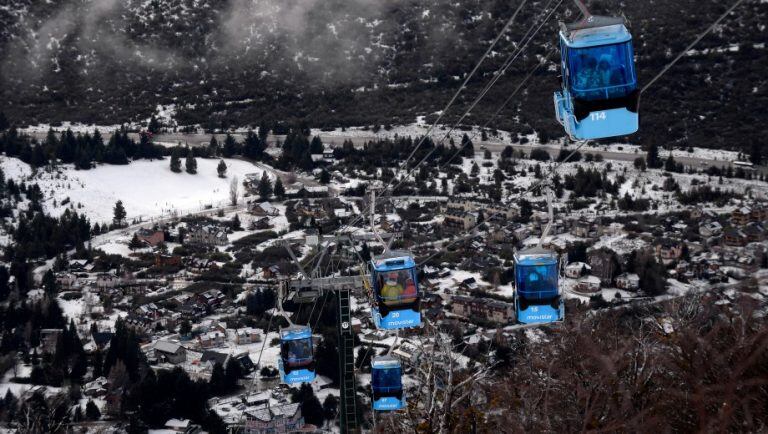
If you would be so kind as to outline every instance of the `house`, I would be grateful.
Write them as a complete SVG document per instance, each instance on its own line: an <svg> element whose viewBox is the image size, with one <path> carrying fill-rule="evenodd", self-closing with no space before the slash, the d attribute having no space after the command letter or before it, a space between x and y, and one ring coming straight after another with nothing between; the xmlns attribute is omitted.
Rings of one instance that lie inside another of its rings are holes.
<svg viewBox="0 0 768 434"><path fill-rule="evenodd" d="M167 362L173 364L178 364L186 361L186 348L179 343L169 341L162 340L155 342L154 347L155 357L161 362Z"/></svg>
<svg viewBox="0 0 768 434"><path fill-rule="evenodd" d="M451 309L454 314L466 317L473 317L485 319L492 322L503 324L511 321L514 317L514 313L515 309L513 304L486 298L480 298L457 295L452 297L451 302Z"/></svg>
<svg viewBox="0 0 768 434"><path fill-rule="evenodd" d="M96 277L96 287L102 291L107 289L111 289L115 288L121 283L122 279L114 273L99 273Z"/></svg>
<svg viewBox="0 0 768 434"><path fill-rule="evenodd" d="M212 370L215 365L219 364L223 367L225 367L230 358L229 354L213 351L203 351L200 361L201 364L206 367L207 370Z"/></svg>
<svg viewBox="0 0 768 434"><path fill-rule="evenodd" d="M249 327L247 328L238 329L235 333L235 342L239 345L261 342L262 338L262 334L259 330Z"/></svg>
<svg viewBox="0 0 768 434"><path fill-rule="evenodd" d="M745 246L748 242L748 238L746 234L740 229L732 227L727 227L724 232L724 241L726 245L733 246Z"/></svg>
<svg viewBox="0 0 768 434"><path fill-rule="evenodd" d="M40 329L40 343L42 350L42 354L55 354L57 347L63 333L63 329Z"/></svg>
<svg viewBox="0 0 768 434"><path fill-rule="evenodd" d="M582 293L594 293L600 290L601 280L598 276L588 275L580 278L578 280L575 287L575 290Z"/></svg>
<svg viewBox="0 0 768 434"><path fill-rule="evenodd" d="M702 223L699 227L699 234L704 237L711 237L718 236L722 234L723 228L719 222L715 221L709 221L711 222Z"/></svg>
<svg viewBox="0 0 768 434"><path fill-rule="evenodd" d="M576 279L583 275L587 272L591 270L591 268L588 264L581 262L575 262L568 264L565 268L565 276L569 278Z"/></svg>
<svg viewBox="0 0 768 434"><path fill-rule="evenodd" d="M262 434L285 433L301 432L305 425L304 419L301 414L300 403L295 403L278 406L267 404L254 408L249 408L244 411L246 417L245 424L245 431L250 434Z"/></svg>
<svg viewBox="0 0 768 434"><path fill-rule="evenodd" d="M165 235L163 231L159 230L150 229L144 228L140 228L135 234L138 239L145 244L153 247L165 241Z"/></svg>
<svg viewBox="0 0 768 434"><path fill-rule="evenodd" d="M167 420L164 426L165 430L175 433L186 434L197 434L203 432L200 426L193 423L188 419L174 419L176 418Z"/></svg>
<svg viewBox="0 0 768 434"><path fill-rule="evenodd" d="M57 286L61 289L71 289L78 281L76 274L63 272L56 274L56 278Z"/></svg>
<svg viewBox="0 0 768 434"><path fill-rule="evenodd" d="M599 278L602 284L608 286L612 284L615 276L618 272L620 267L619 261L617 255L609 249L603 248L604 249L592 250L587 253L588 259L588 263L591 268L591 274Z"/></svg>
<svg viewBox="0 0 768 434"><path fill-rule="evenodd" d="M209 331L209 332L202 334L198 336L198 343L201 348L211 348L223 346L226 342L227 337L225 332L219 331Z"/></svg>
<svg viewBox="0 0 768 434"><path fill-rule="evenodd" d="M278 209L268 202L262 202L260 203L251 203L249 208L249 212L254 215L260 217L272 217L279 216L280 213Z"/></svg>
<svg viewBox="0 0 768 434"><path fill-rule="evenodd" d="M748 243L755 242L760 242L766 240L766 229L761 223L752 222L743 227L743 233L746 235Z"/></svg>
<svg viewBox="0 0 768 434"><path fill-rule="evenodd" d="M189 227L185 239L185 243L193 245L212 246L222 246L228 244L228 239L226 231L218 225L214 224L194 224Z"/></svg>
<svg viewBox="0 0 768 434"><path fill-rule="evenodd" d="M454 209L450 209L444 214L443 227L447 232L461 232L466 231L476 226L478 218L478 214L474 212L470 212Z"/></svg>
<svg viewBox="0 0 768 434"><path fill-rule="evenodd" d="M176 267L181 266L182 262L181 256L177 255L172 255L156 254L155 257L155 266L160 267Z"/></svg>
<svg viewBox="0 0 768 434"><path fill-rule="evenodd" d="M657 243L655 247L656 251L656 255L660 258L665 262L673 261L681 258L683 254L683 250L684 244L680 241L667 238L663 238Z"/></svg>
<svg viewBox="0 0 768 434"><path fill-rule="evenodd" d="M768 218L768 206L758 205L752 206L751 219L754 222L765 222Z"/></svg>
<svg viewBox="0 0 768 434"><path fill-rule="evenodd" d="M747 206L743 206L734 210L731 215L731 220L733 224L741 226L745 225L751 221L752 221L752 209Z"/></svg>
<svg viewBox="0 0 768 434"><path fill-rule="evenodd" d="M617 288L631 291L638 290L640 285L640 279L638 275L633 273L623 273L616 278L616 284Z"/></svg>
<svg viewBox="0 0 768 434"><path fill-rule="evenodd" d="M210 309L215 309L223 304L226 300L226 296L220 290L216 289L211 289L198 294L197 298L198 302L206 306Z"/></svg>
<svg viewBox="0 0 768 434"><path fill-rule="evenodd" d="M574 222L571 228L570 233L574 236L581 238L597 238L599 234L598 226L593 222L585 220L579 220Z"/></svg>

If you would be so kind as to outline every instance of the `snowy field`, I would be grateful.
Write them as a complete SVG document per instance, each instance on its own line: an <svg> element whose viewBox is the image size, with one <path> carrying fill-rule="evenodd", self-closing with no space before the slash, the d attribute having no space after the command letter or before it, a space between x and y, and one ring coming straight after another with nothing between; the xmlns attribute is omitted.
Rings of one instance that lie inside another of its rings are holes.
<svg viewBox="0 0 768 434"><path fill-rule="evenodd" d="M104 223L112 220L114 203L118 200L122 200L127 212L129 221L139 218L146 220L176 213L181 214L202 210L206 207L228 206L230 182L235 175L241 183L247 173L256 173L261 177L262 170L248 162L231 159L225 160L228 166L227 178L218 178L217 171L218 159L197 159L198 171L196 175L171 172L168 159L151 161L140 160L127 165L101 165L88 171L79 171L68 165L56 169L52 172L38 170L35 174L28 165L17 159L0 156L0 165L6 177L21 181L38 183L44 195L46 211L53 215L60 215L68 207L85 214L94 222ZM244 188L240 185L240 195Z"/></svg>

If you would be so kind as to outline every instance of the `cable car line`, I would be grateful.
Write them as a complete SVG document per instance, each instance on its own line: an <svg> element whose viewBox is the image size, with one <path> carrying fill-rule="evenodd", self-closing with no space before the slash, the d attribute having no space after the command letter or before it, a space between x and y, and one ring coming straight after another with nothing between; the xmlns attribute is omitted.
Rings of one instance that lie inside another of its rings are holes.
<svg viewBox="0 0 768 434"><path fill-rule="evenodd" d="M542 15L547 14L546 18L536 27L536 20L529 28L520 41L522 44L511 53L496 73L492 79L475 99L471 105L451 128L449 132L441 139L435 147L413 167L405 175L394 188L390 188L396 177L391 178L386 187L385 191L382 195L385 199L390 198L392 193L407 180L410 175L434 153L438 146L443 143L450 134L459 124L474 108L500 78L504 75L506 71L519 56L541 29L545 23L549 20L556 9L561 5L564 0L560 0L548 14L546 11L554 0L549 0L548 4L542 9ZM402 170L428 136L429 137L434 126L434 124L425 134L403 164L398 169L398 171ZM370 206L354 220L338 231L340 231L349 226L353 226L369 211ZM531 35L531 32L535 27L536 31Z"/></svg>
<svg viewBox="0 0 768 434"><path fill-rule="evenodd" d="M412 151L408 157L401 165L399 170L401 170L405 167L416 152L439 123L456 100L460 94L466 87L469 81L474 75L484 61L490 54L497 43L510 27L523 7L527 2L527 0L523 0L489 47L466 78L437 118L432 124L426 133Z"/></svg>
<svg viewBox="0 0 768 434"><path fill-rule="evenodd" d="M560 0L556 6L552 9L533 34L527 40L523 45L510 55L505 63L502 67L476 98L469 108L459 120L454 123L450 129L440 140L427 155L425 155L419 163L410 170L392 190L394 191L408 179L412 173L434 153L437 149L450 135L471 112L474 108L485 96L501 77L505 74L507 70L538 33L543 26L549 19L557 8L562 4L563 0ZM538 63L536 67L532 70L488 121L483 128L488 125L519 90L541 63ZM452 161L460 151L466 147L467 143L463 143L459 150L448 161ZM534 23L527 33L521 40L521 42L525 39L536 24ZM553 0L549 0L551 1L545 6L544 11L548 9ZM477 133L475 132L473 138ZM546 58L548 59L549 53Z"/></svg>
<svg viewBox="0 0 768 434"><path fill-rule="evenodd" d="M455 102L460 94L466 87L469 81L473 76L501 38L507 31L513 23L519 13L528 0L523 0L511 17L507 22L470 73L437 118L428 129L408 156L404 162L400 164L398 171L403 170L416 153L445 115L448 110ZM368 213L369 209L367 208L349 223L334 232L340 232L347 228L356 224ZM386 186L385 191L389 190L395 178L393 177ZM319 252L309 261L312 262L318 256ZM513 53L519 53L520 49L515 49ZM533 27L533 26L526 32L526 37ZM461 119L463 119L469 112L465 112ZM420 161L414 168L420 166ZM558 6L564 1L560 0ZM550 3L555 0L549 0L549 5ZM506 68L510 64L506 64ZM521 40L525 39L525 35L522 39Z"/></svg>

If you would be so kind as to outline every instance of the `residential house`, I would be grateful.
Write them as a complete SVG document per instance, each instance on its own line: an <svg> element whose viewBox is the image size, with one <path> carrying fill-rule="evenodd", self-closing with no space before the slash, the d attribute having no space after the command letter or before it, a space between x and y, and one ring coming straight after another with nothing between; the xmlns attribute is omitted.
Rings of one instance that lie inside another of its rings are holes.
<svg viewBox="0 0 768 434"><path fill-rule="evenodd" d="M569 278L576 279L582 276L587 272L591 270L591 268L588 264L581 262L574 262L569 264L565 268L565 276Z"/></svg>
<svg viewBox="0 0 768 434"><path fill-rule="evenodd" d="M759 223L753 222L746 225L743 229L743 233L746 235L748 243L755 242L760 242L766 240L766 230L764 226Z"/></svg>
<svg viewBox="0 0 768 434"><path fill-rule="evenodd" d="M638 275L633 273L623 273L616 278L616 284L617 288L625 290L634 291L639 289L640 279Z"/></svg>
<svg viewBox="0 0 768 434"><path fill-rule="evenodd" d="M101 291L108 289L113 289L120 285L122 279L114 273L101 273L97 274L96 279L96 287Z"/></svg>
<svg viewBox="0 0 768 434"><path fill-rule="evenodd" d="M164 426L165 430L173 433L186 434L198 434L203 432L201 427L198 425L193 423L188 419L176 419L174 418L167 421Z"/></svg>
<svg viewBox="0 0 768 434"><path fill-rule="evenodd" d="M245 432L249 434L263 434L286 433L301 432L305 425L304 419L302 416L299 403L288 404L279 406L267 404L260 407L254 408L249 408L244 411L246 417L245 424Z"/></svg>
<svg viewBox="0 0 768 434"><path fill-rule="evenodd" d="M184 241L188 244L207 246L222 246L228 244L228 237L225 229L215 224L194 224L189 227Z"/></svg>
<svg viewBox="0 0 768 434"><path fill-rule="evenodd" d="M699 234L704 237L711 237L718 236L722 234L723 228L719 222L715 221L709 221L699 225Z"/></svg>
<svg viewBox="0 0 768 434"><path fill-rule="evenodd" d="M461 232L466 231L476 226L478 219L477 213L464 211L455 209L450 209L444 214L443 227L447 232Z"/></svg>
<svg viewBox="0 0 768 434"><path fill-rule="evenodd" d="M250 204L249 208L249 212L254 215L260 217L272 217L279 216L279 210L270 203L266 202L256 203L255 202Z"/></svg>
<svg viewBox="0 0 768 434"><path fill-rule="evenodd" d="M662 238L655 246L657 256L662 259L665 263L679 259L683 256L684 244L679 240L675 240L668 238Z"/></svg>
<svg viewBox="0 0 768 434"><path fill-rule="evenodd" d="M155 257L155 266L160 267L176 267L181 266L182 262L182 257L178 255L174 255L156 254Z"/></svg>
<svg viewBox="0 0 768 434"><path fill-rule="evenodd" d="M748 238L746 234L740 229L732 227L727 227L724 232L724 241L726 245L733 246L745 246L748 242Z"/></svg>
<svg viewBox="0 0 768 434"><path fill-rule="evenodd" d="M211 371L216 364L219 364L223 367L225 367L231 356L228 354L215 351L203 351L200 359L200 363L204 366L206 370Z"/></svg>
<svg viewBox="0 0 768 434"><path fill-rule="evenodd" d="M576 284L575 290L582 293L594 293L600 290L601 284L601 280L598 276L588 275L579 278Z"/></svg>
<svg viewBox="0 0 768 434"><path fill-rule="evenodd" d="M514 313L515 309L513 304L487 298L480 298L457 295L451 298L451 309L454 314L469 317L483 318L489 321L502 324L511 321L514 317Z"/></svg>
<svg viewBox="0 0 768 434"><path fill-rule="evenodd" d="M588 259L588 263L591 268L591 274L599 278L602 284L608 286L612 284L615 276L619 271L620 267L617 255L611 250L603 248L604 249L591 250L587 253Z"/></svg>
<svg viewBox="0 0 768 434"><path fill-rule="evenodd" d="M204 349L209 348L213 348L222 346L226 343L227 339L226 333L221 331L216 330L214 331L210 331L197 336L199 347Z"/></svg>
<svg viewBox="0 0 768 434"><path fill-rule="evenodd" d="M140 228L135 234L138 239L142 242L152 247L156 246L161 243L165 242L165 235L163 231L154 229Z"/></svg>
<svg viewBox="0 0 768 434"><path fill-rule="evenodd" d="M733 224L741 226L745 225L751 221L752 221L752 209L747 206L743 206L734 210L731 215L731 220Z"/></svg>
<svg viewBox="0 0 768 434"><path fill-rule="evenodd" d="M262 338L262 334L259 330L252 328L248 327L248 328L237 329L235 333L235 342L239 345L261 342Z"/></svg>
<svg viewBox="0 0 768 434"><path fill-rule="evenodd" d="M572 235L581 238L597 238L600 234L599 227L595 222L581 219L572 223L570 232Z"/></svg>
<svg viewBox="0 0 768 434"><path fill-rule="evenodd" d="M77 284L78 280L77 276L72 273L61 272L56 274L56 278L57 286L61 289L72 289Z"/></svg>
<svg viewBox="0 0 768 434"><path fill-rule="evenodd" d="M208 307L209 309L213 310L219 307L226 301L226 297L220 290L216 289L211 289L198 294L197 298L198 302Z"/></svg>
<svg viewBox="0 0 768 434"><path fill-rule="evenodd" d="M154 348L155 356L159 362L165 362L173 364L178 364L186 361L186 348L179 343L164 340L155 341Z"/></svg>
<svg viewBox="0 0 768 434"><path fill-rule="evenodd" d="M752 212L751 213L751 220L754 222L764 222L768 220L768 206L760 205L756 205L751 208Z"/></svg>

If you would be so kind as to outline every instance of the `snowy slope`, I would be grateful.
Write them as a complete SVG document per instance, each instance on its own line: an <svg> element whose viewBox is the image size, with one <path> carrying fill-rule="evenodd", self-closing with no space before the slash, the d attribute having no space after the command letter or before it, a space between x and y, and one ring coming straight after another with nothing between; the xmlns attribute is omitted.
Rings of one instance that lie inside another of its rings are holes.
<svg viewBox="0 0 768 434"><path fill-rule="evenodd" d="M146 220L168 215L175 211L181 214L199 210L207 206L228 206L230 182L235 175L241 183L247 173L263 173L260 169L248 162L237 160L225 160L228 166L227 178L218 178L216 169L219 159L197 159L198 172L195 176L184 172L176 174L170 171L168 160L136 161L128 165L102 165L89 171L78 171L70 166L64 166L52 172L42 171L33 172L29 166L17 159L0 156L0 167L5 172L6 177L29 183L38 183L45 197L45 210L53 215L59 215L68 207L85 214L94 222L102 223L111 221L115 202L122 199L130 221L139 218Z"/></svg>

